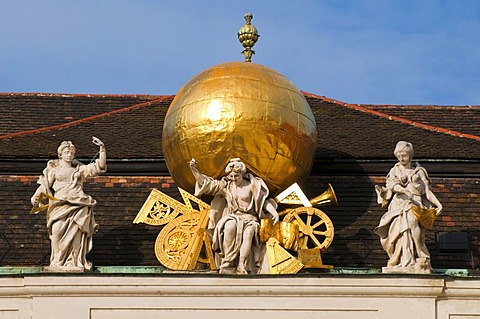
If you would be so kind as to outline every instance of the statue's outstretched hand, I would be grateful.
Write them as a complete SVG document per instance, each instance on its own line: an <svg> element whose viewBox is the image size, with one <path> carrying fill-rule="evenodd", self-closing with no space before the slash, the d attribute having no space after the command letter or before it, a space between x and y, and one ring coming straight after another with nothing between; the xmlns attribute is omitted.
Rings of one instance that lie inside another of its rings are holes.
<svg viewBox="0 0 480 319"><path fill-rule="evenodd" d="M191 168L196 167L197 161L193 158L188 162Z"/></svg>
<svg viewBox="0 0 480 319"><path fill-rule="evenodd" d="M92 141L95 145L100 146L104 146L104 143L98 138L93 136L92 139Z"/></svg>
<svg viewBox="0 0 480 319"><path fill-rule="evenodd" d="M34 207L39 205L39 199L38 201L39 195L38 197L35 193L35 195L31 197L31 203L33 207L34 205Z"/></svg>

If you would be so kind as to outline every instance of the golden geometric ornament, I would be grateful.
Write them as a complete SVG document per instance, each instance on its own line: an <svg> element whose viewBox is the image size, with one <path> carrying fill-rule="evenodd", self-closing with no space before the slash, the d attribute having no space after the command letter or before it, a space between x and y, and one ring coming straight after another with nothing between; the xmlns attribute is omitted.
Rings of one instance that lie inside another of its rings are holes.
<svg viewBox="0 0 480 319"><path fill-rule="evenodd" d="M251 23L253 16L251 13L246 13L244 17L246 21L245 25L241 27L238 33L238 38L243 47L245 48L243 52L245 58L245 62L251 62L252 55L256 53L251 49L255 44L260 36L257 30Z"/></svg>
<svg viewBox="0 0 480 319"><path fill-rule="evenodd" d="M322 261L320 250L322 250L319 248L314 248L310 249L302 249L298 250L298 260L303 264L305 268L314 268L333 269L333 265L324 265Z"/></svg>
<svg viewBox="0 0 480 319"><path fill-rule="evenodd" d="M276 197L275 200L278 203L293 205L302 205L306 207L308 207L312 206L312 205L297 183L294 183Z"/></svg>
<svg viewBox="0 0 480 319"><path fill-rule="evenodd" d="M185 202L188 204L183 204L160 191L156 189L152 189L152 190L133 222L134 224L141 223L157 226L167 224L180 214L185 214L198 211L193 208L189 200ZM197 199L198 206L202 209L208 209L209 206L200 200ZM184 199L187 197L181 192L186 192L181 189L179 189Z"/></svg>
<svg viewBox="0 0 480 319"><path fill-rule="evenodd" d="M430 230L432 230L433 226L433 224L437 216L437 212L434 208L426 209L419 206L413 205L412 204L411 210L414 215L421 225L426 228Z"/></svg>
<svg viewBox="0 0 480 319"><path fill-rule="evenodd" d="M281 246L287 249L291 249L296 243L297 239L299 235L298 224L286 222L284 221L273 224L273 220L269 219L262 219L260 229L260 242L265 243L271 238L275 238Z"/></svg>
<svg viewBox="0 0 480 319"><path fill-rule="evenodd" d="M185 203L183 204L158 190L153 189L137 215L133 223L144 223L157 226L167 224L162 229L157 237L155 245L155 253L157 258L165 267L175 270L192 270L196 267L198 262L208 264L211 270L216 268L209 238L206 229L208 222L208 213L211 206L180 188L178 189Z"/></svg>
<svg viewBox="0 0 480 319"><path fill-rule="evenodd" d="M35 202L30 212L32 214L37 214L42 211L45 210L47 210L50 205L50 201L53 200L57 200L57 198L43 192L41 192L39 197L38 198ZM48 202L44 202L43 200L48 198Z"/></svg>
<svg viewBox="0 0 480 319"><path fill-rule="evenodd" d="M198 213L189 213L176 218L167 224L160 232L155 243L155 254L160 263L166 267L173 270L194 270L198 262L207 264L212 271L216 269L214 258L206 228L208 221L208 211L204 210Z"/></svg>
<svg viewBox="0 0 480 319"><path fill-rule="evenodd" d="M329 217L321 210L313 207L299 207L289 211L282 221L286 222L290 222L298 225L299 229L299 236L297 242L297 250L300 249L319 248L323 250L329 247L333 240L334 234L334 229L333 224Z"/></svg>
<svg viewBox="0 0 480 319"><path fill-rule="evenodd" d="M183 199L185 204L192 212L197 211L209 210L211 206L207 204L195 196L191 194L179 187L178 189ZM192 202L196 204L197 207L198 205L198 210L192 206Z"/></svg>
<svg viewBox="0 0 480 319"><path fill-rule="evenodd" d="M301 270L305 266L295 258L283 248L281 246L279 241L272 237L268 239L266 246L267 248L267 254L270 271L270 274L294 274Z"/></svg>

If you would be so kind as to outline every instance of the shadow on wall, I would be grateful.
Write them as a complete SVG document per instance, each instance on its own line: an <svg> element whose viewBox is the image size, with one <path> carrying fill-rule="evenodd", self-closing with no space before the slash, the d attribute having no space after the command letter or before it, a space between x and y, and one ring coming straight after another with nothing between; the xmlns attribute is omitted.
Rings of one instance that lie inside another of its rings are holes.
<svg viewBox="0 0 480 319"><path fill-rule="evenodd" d="M118 188L113 192L108 192L95 194L96 198L98 202L95 211L96 222L100 225L99 232L94 236L93 247L87 258L94 263L94 266L156 266L160 265L155 256L154 247L156 239L161 228L144 224L133 224L133 220L149 194L150 188L141 186L138 188Z"/></svg>
<svg viewBox="0 0 480 319"><path fill-rule="evenodd" d="M32 207L30 199L38 186L36 183L38 177L20 178L16 176L11 177L7 176L0 180L0 266L5 267L12 266L16 267L20 266L25 267L48 265L50 258L50 243L46 226L46 216L44 211L37 214L29 214Z"/></svg>
<svg viewBox="0 0 480 319"><path fill-rule="evenodd" d="M155 242L158 235L164 226L155 226L144 224L132 224L135 217L143 205L153 187L158 189L171 197L183 202L176 186L172 185L167 188L162 188L157 184L142 185L134 187L119 187L112 191L103 193L101 188L95 193L91 192L98 202L95 211L95 217L97 222L100 226L100 230L94 237L94 247L88 256L95 266L161 266L155 255Z"/></svg>
<svg viewBox="0 0 480 319"><path fill-rule="evenodd" d="M322 254L325 264L330 264L336 267L383 267L387 259L386 255L380 245L378 236L373 232L384 212L379 206L377 207L373 181L369 176L352 156L332 150L320 150L320 154L331 154L335 152L336 157L316 162L308 179L303 183L302 187L309 198L316 196L324 192L329 182L333 186L338 202L338 206L323 206L317 207L328 215L334 226L334 239L330 247Z"/></svg>
<svg viewBox="0 0 480 319"><path fill-rule="evenodd" d="M153 265L158 265L158 261L146 260L152 257L154 243L159 229L153 229L144 225L135 225L130 223L112 228L100 229L98 233L94 236L94 247L88 256L95 266L136 266ZM141 240L146 236L151 237L150 241Z"/></svg>

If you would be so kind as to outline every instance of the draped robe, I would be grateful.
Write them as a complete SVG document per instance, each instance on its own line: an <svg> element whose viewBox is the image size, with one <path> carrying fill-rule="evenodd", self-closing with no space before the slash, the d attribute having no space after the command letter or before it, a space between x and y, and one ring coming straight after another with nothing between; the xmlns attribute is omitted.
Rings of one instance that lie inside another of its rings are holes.
<svg viewBox="0 0 480 319"><path fill-rule="evenodd" d="M382 217L379 224L375 229L375 233L379 235L381 244L383 248L387 253L389 257L388 265L391 267L395 266L406 267L415 265L417 257L426 258L430 258L429 252L425 244L425 235L423 227L416 220L411 209L413 205L419 206L423 208L428 208L432 204L425 198L425 188L429 186L430 180L426 170L417 163L413 164L413 168L410 175L403 175L400 169L400 165L398 162L390 171L387 177L386 186L382 191L377 192L379 203L387 203L389 200L388 210ZM393 189L397 184L411 191L413 196L410 200L406 194L394 193ZM415 233L420 234L416 245L413 237ZM421 178L421 174L425 176L425 180Z"/></svg>
<svg viewBox="0 0 480 319"><path fill-rule="evenodd" d="M208 232L212 241L212 248L217 254L216 259L217 265L220 269L233 267L237 263L243 238L243 233L247 227L253 227L255 232L252 242L252 246L251 253L246 263L247 269L251 272L256 272L263 257L259 239L260 219L265 218L269 218L265 212L264 208L267 203L271 204L276 208L276 204L272 199L268 199L269 191L263 180L248 173L243 176L249 183L251 197L247 207L241 207L237 200L237 195L234 190L234 182L227 180L225 177L220 180L216 180L210 177L204 175L204 181L202 185L196 184L195 195L200 196L203 194L215 195L213 201L211 202L209 215ZM235 237L231 245L226 248L224 244L225 238L225 224L230 221L234 221L236 225L236 232Z"/></svg>
<svg viewBox="0 0 480 319"><path fill-rule="evenodd" d="M62 170L58 160L49 161L38 181L39 186L35 196L42 192L54 196L57 200L51 200L47 212L47 227L51 243L51 250L50 267L71 267L88 270L92 267L91 263L86 260L86 255L93 247L92 237L98 228L92 211L97 202L90 196L83 192L83 183L86 178L97 176L107 170L100 168L99 159L85 166L77 161L72 162L73 169Z"/></svg>

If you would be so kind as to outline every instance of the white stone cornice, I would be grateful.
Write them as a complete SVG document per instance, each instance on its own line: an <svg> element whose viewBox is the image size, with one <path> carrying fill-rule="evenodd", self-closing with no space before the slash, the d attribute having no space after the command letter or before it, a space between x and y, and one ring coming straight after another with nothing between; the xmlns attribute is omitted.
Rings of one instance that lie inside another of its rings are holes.
<svg viewBox="0 0 480 319"><path fill-rule="evenodd" d="M453 278L446 280L444 297L449 298L467 298L480 299L480 278L476 278L476 280L469 278Z"/></svg>
<svg viewBox="0 0 480 319"><path fill-rule="evenodd" d="M31 276L25 277L23 286L16 282L20 294L40 296L92 295L124 295L151 296L165 295L172 296L227 296L324 296L387 296L406 297L410 296L423 297L441 296L444 288L444 278L436 278L374 276L358 277L278 277L251 277L247 278L210 276L201 277L175 276L168 277L164 276L147 277L127 276L83 276ZM0 289L0 295L6 287Z"/></svg>

